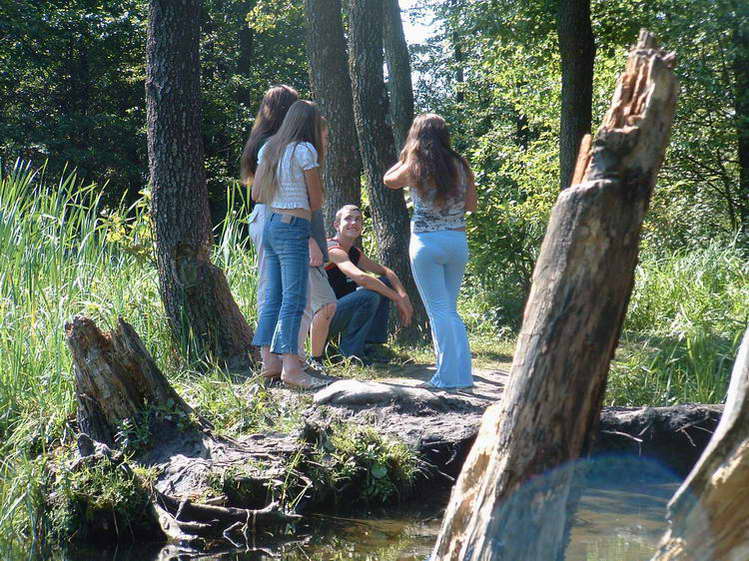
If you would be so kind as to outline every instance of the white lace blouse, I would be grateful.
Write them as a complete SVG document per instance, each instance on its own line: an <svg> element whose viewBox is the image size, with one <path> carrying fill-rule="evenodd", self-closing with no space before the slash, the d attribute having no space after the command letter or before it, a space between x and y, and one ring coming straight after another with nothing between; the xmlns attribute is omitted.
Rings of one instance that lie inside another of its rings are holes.
<svg viewBox="0 0 749 561"><path fill-rule="evenodd" d="M300 208L305 209L310 209L308 194L303 172L319 166L317 151L310 142L293 142L287 145L277 167L278 189L269 206L282 209ZM267 143L259 150L258 161L262 161Z"/></svg>

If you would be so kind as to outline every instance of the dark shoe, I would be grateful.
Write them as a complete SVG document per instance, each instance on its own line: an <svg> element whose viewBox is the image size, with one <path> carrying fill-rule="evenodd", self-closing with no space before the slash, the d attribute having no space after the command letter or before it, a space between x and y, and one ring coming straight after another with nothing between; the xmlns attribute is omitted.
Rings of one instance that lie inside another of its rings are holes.
<svg viewBox="0 0 749 561"><path fill-rule="evenodd" d="M320 361L311 358L306 361L304 366L305 372L309 375L323 380L334 381L340 379L337 377L329 375L324 366Z"/></svg>
<svg viewBox="0 0 749 561"><path fill-rule="evenodd" d="M388 364L397 356L388 348L380 344L375 345L366 345L364 355L367 360L371 363Z"/></svg>

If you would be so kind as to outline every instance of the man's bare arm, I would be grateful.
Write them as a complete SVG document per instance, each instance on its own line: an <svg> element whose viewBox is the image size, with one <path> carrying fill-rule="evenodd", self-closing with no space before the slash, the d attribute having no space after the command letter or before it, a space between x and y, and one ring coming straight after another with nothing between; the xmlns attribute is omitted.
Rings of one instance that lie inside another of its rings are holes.
<svg viewBox="0 0 749 561"><path fill-rule="evenodd" d="M332 262L336 264L341 271L358 285L370 290L372 290L394 301L399 301L402 297L399 292L388 287L380 280L367 274L350 260L347 253L339 248L331 248L329 251L329 257ZM361 265L362 260L369 261L363 254L359 261ZM380 274L385 274L385 268L381 266L382 272ZM377 274L379 273L375 271L369 271Z"/></svg>
<svg viewBox="0 0 749 561"><path fill-rule="evenodd" d="M403 298L408 298L407 294L400 280L394 271L373 261L369 258L362 254L359 260L359 265L363 270L377 275L384 276L388 279L395 291Z"/></svg>

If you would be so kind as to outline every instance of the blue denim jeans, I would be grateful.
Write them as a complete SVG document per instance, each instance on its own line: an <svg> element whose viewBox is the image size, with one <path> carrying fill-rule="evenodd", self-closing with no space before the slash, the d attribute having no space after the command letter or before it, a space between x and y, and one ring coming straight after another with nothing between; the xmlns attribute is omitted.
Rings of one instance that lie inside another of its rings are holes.
<svg viewBox="0 0 749 561"><path fill-rule="evenodd" d="M467 239L464 231L445 230L434 232L412 234L410 241L409 252L412 270L417 287L424 303L430 320L436 359L437 370L430 382L436 386L446 388L465 387L473 385L470 350L465 326L456 309L457 301L468 257Z"/></svg>
<svg viewBox="0 0 749 561"><path fill-rule="evenodd" d="M310 222L304 219L276 213L268 213L263 236L263 244L267 287L253 343L258 346L270 346L271 352L279 354L296 354L298 350L298 339L301 319L306 304L309 260L308 240L310 236Z"/></svg>
<svg viewBox="0 0 749 561"><path fill-rule="evenodd" d="M329 330L329 339L340 335L339 351L345 356L364 357L365 344L385 343L387 339L389 308L389 299L371 290L360 288L337 300L336 312L331 322ZM391 286L387 278L381 277L380 280L389 287Z"/></svg>

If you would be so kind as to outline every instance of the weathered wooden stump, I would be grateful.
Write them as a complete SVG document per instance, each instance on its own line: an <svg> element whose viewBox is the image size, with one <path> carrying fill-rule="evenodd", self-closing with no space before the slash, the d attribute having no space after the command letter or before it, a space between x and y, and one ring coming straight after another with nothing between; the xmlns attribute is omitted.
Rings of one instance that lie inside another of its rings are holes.
<svg viewBox="0 0 749 561"><path fill-rule="evenodd" d="M78 316L65 327L67 343L73 356L78 413L78 425L83 436L79 438L79 452L83 460L96 456L97 450L120 447L117 436L125 419L142 426L140 430L148 432L150 445L131 460L136 464L157 469L159 475L153 492L152 503L162 530L169 539L187 542L202 538L223 537L232 542L232 535L245 535L257 528L286 522L296 517L284 511L273 497L279 476L287 473L287 459L299 450L298 440L287 437L259 437L240 442L220 437L212 433L209 423L199 417L174 390L156 365L134 329L121 318L112 333L102 333L89 318ZM215 497L207 505L211 482L217 478L235 478L246 492Z"/></svg>
<svg viewBox="0 0 749 561"><path fill-rule="evenodd" d="M432 560L505 560L546 561L563 558L569 511L576 505L576 493L570 488L576 471L569 463L591 450L604 394L606 379L632 289L642 222L668 142L678 87L672 68L674 56L657 48L653 36L644 30L629 56L625 72L620 76L610 109L594 141L584 140L575 175L575 184L563 191L554 207L536 266L508 386L502 402L487 409L479 434L454 489Z"/></svg>
<svg viewBox="0 0 749 561"><path fill-rule="evenodd" d="M713 437L695 467L669 503L667 516L669 528L653 561L746 561L749 557L749 330L747 328L734 365L724 413Z"/></svg>

